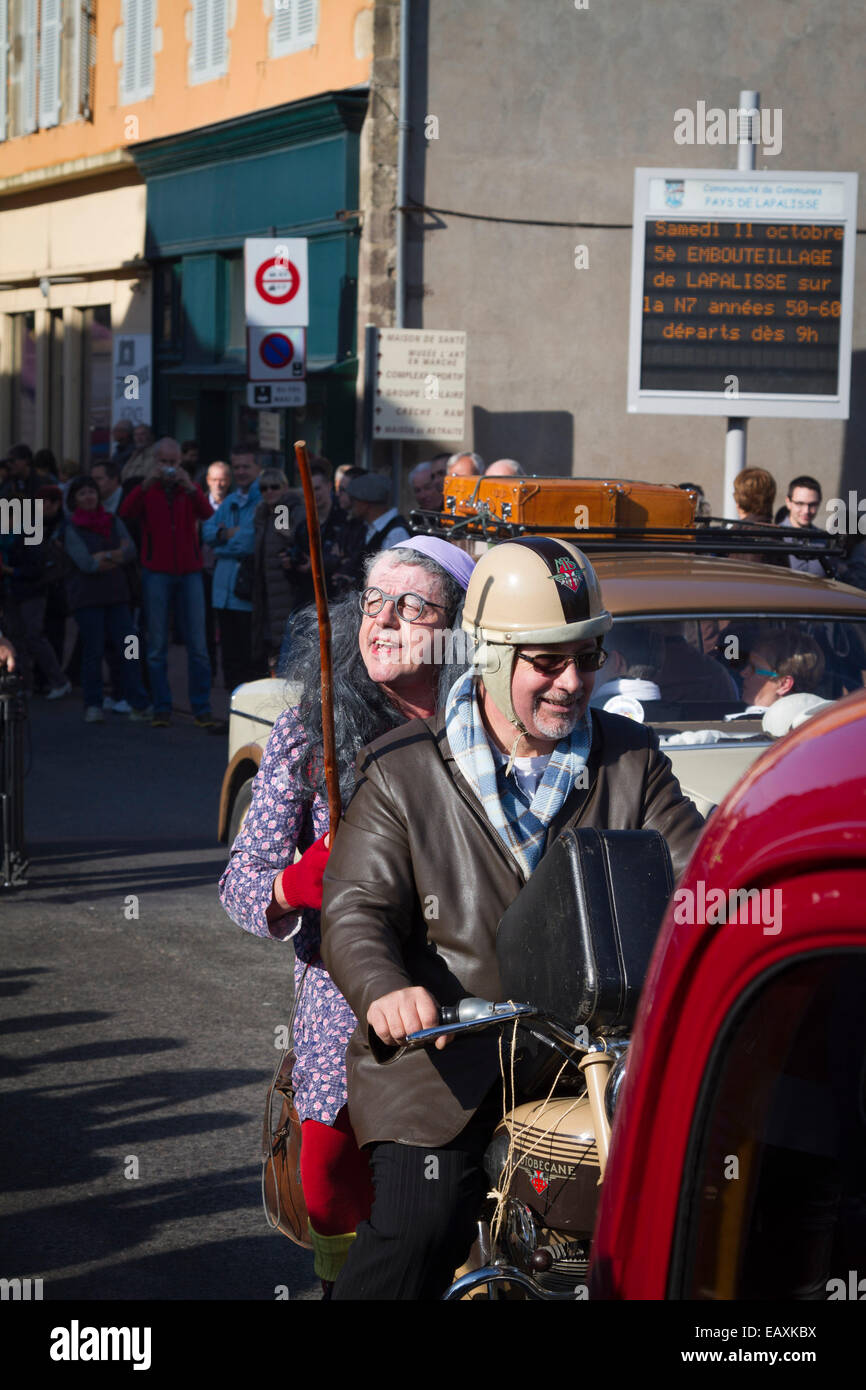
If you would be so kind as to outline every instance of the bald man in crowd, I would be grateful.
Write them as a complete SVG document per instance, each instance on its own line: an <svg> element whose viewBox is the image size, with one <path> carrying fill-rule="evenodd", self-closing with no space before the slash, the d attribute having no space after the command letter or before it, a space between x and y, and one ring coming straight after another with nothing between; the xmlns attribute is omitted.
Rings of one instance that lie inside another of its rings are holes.
<svg viewBox="0 0 866 1390"><path fill-rule="evenodd" d="M480 454L474 453L458 453L450 456L447 466L447 476L458 477L474 477L481 476L484 471L484 461Z"/></svg>
<svg viewBox="0 0 866 1390"><path fill-rule="evenodd" d="M494 462L485 470L485 477L498 476L522 477L526 476L525 471L522 467L519 462L513 459L503 458Z"/></svg>

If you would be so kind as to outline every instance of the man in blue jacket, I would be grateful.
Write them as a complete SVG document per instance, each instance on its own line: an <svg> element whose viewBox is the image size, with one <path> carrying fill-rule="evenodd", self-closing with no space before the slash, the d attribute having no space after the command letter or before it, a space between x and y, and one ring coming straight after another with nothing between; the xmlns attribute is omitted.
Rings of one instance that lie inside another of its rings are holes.
<svg viewBox="0 0 866 1390"><path fill-rule="evenodd" d="M260 466L252 450L243 444L232 449L231 462L234 486L212 517L202 524L202 538L212 549L217 558L213 577L212 600L220 631L224 682L229 691L260 674L253 666L251 651L252 599L253 588L251 570L255 544L254 520L256 508L261 498L257 480Z"/></svg>

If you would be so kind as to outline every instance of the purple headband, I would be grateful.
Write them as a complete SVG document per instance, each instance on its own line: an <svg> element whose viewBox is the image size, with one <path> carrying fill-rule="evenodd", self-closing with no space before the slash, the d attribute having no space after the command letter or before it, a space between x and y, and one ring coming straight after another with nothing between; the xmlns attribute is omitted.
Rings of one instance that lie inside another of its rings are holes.
<svg viewBox="0 0 866 1390"><path fill-rule="evenodd" d="M455 545L436 537L422 535L394 542L385 549L399 548L411 550L433 559L457 581L461 588L465 591L476 562L472 557Z"/></svg>

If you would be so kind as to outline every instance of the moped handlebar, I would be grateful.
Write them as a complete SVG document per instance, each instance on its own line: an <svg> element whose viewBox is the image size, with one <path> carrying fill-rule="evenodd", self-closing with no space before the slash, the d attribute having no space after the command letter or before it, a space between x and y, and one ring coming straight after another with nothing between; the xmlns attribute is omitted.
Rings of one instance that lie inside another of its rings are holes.
<svg viewBox="0 0 866 1390"><path fill-rule="evenodd" d="M519 1017L533 1016L538 1012L533 1005L509 1002L500 1004L477 998L467 998L452 1006L441 1006L439 1010L439 1023L434 1026L406 1035L405 1045L410 1046L424 1045L442 1036L480 1030L499 1023L508 1022Z"/></svg>

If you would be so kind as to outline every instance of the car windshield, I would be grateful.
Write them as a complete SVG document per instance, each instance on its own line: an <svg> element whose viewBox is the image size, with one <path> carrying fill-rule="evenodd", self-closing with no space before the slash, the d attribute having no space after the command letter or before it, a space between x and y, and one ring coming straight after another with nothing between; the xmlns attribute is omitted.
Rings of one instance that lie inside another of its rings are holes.
<svg viewBox="0 0 866 1390"><path fill-rule="evenodd" d="M718 616L699 618L616 620L604 643L609 658L596 678L591 704L654 725L683 728L714 728L722 738L746 738L762 733L761 720L771 705L791 694L833 701L866 685L866 620L760 615Z"/></svg>

